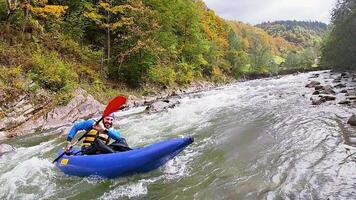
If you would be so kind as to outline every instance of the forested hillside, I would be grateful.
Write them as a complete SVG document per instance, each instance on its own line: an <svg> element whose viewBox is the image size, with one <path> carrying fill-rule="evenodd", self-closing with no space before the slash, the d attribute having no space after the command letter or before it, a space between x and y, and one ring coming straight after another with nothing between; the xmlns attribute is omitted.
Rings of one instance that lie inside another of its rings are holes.
<svg viewBox="0 0 356 200"><path fill-rule="evenodd" d="M34 94L39 100L44 99L37 94L55 98L57 103L65 103L72 97L74 89L79 86L83 87L101 98L108 98L120 88L140 88L144 90L153 86L164 86L171 87L188 85L195 81L201 80L224 82L250 74L277 74L280 70L310 68L315 62L317 54L308 48L299 47L278 36L272 37L261 29L238 22L228 22L218 16L201 1L183 0L172 1L168 0L118 0L104 1L65 0L61 1L51 0L2 0L0 4L0 72L1 102L7 102L25 93ZM308 37L302 40L308 41Z"/></svg>
<svg viewBox="0 0 356 200"><path fill-rule="evenodd" d="M235 33L240 38L243 49L249 56L249 70L243 72L264 72L268 73L269 72L276 73L283 69L282 65L289 51L293 51L302 50L302 48L299 48L280 37L272 37L266 32L264 30L239 21L231 21L229 22Z"/></svg>
<svg viewBox="0 0 356 200"><path fill-rule="evenodd" d="M336 70L356 70L356 5L356 0L340 0L336 5L332 13L332 18L331 31L325 39L323 43L322 48L321 65L328 68L332 68Z"/></svg>
<svg viewBox="0 0 356 200"><path fill-rule="evenodd" d="M327 26L325 23L314 21L316 22L308 21L302 21L288 20L286 21L265 22L257 25L256 26L263 29L267 32L274 37L281 37L290 42L296 45L299 45L304 47L308 47L313 46L320 41L322 37L327 31Z"/></svg>

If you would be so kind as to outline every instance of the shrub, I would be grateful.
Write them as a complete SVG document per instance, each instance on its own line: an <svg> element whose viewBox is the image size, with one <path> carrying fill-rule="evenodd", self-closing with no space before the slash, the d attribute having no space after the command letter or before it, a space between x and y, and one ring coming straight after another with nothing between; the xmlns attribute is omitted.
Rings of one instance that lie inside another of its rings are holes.
<svg viewBox="0 0 356 200"><path fill-rule="evenodd" d="M157 66L150 68L148 74L149 80L153 82L154 83L160 84L167 85L169 86L174 84L176 77L176 73L171 66L163 66L157 65Z"/></svg>
<svg viewBox="0 0 356 200"><path fill-rule="evenodd" d="M180 84L189 84L193 81L194 77L194 68L193 66L188 64L189 63L180 63L179 65L178 63L177 76L176 74L177 83Z"/></svg>
<svg viewBox="0 0 356 200"><path fill-rule="evenodd" d="M44 55L40 53L35 53L33 56L34 65L30 72L30 78L36 82L42 87L50 90L56 92L69 92L76 86L78 76L71 66L58 58L56 54L52 53L48 55Z"/></svg>
<svg viewBox="0 0 356 200"><path fill-rule="evenodd" d="M22 69L20 66L16 67L10 67L0 66L0 104L11 101L15 99L24 92L25 86L25 80L22 74L23 74Z"/></svg>

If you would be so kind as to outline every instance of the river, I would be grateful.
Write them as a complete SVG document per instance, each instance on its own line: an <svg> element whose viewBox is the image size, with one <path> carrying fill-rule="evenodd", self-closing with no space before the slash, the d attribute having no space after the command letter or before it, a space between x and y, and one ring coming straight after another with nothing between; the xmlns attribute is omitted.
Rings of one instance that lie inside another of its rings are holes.
<svg viewBox="0 0 356 200"><path fill-rule="evenodd" d="M327 102L319 106L312 106L310 100L311 89L303 87L308 83L310 73L289 75L273 79L265 79L241 82L209 91L185 95L178 106L165 112L150 114L142 112L142 108L116 113L120 116L116 125L132 147L142 146L166 139L183 135L194 137L196 141L175 158L162 167L149 173L108 180L95 177L84 178L67 176L58 170L51 162L56 156L57 150L65 144L65 137L60 137L46 133L40 133L6 142L14 147L15 151L0 157L0 199L156 199L315 199L356 199L356 163L348 158L343 145L343 132L356 132L356 129L346 125L347 117L356 112L355 108L339 105L334 102Z"/></svg>

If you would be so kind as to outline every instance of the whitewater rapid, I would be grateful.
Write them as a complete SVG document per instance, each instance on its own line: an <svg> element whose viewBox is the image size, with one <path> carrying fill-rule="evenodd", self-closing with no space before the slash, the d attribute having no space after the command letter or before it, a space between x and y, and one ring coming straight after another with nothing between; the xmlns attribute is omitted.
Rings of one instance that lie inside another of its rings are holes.
<svg viewBox="0 0 356 200"><path fill-rule="evenodd" d="M184 95L180 100L180 104L174 108L161 113L147 114L143 107L117 113L118 119L114 126L119 129L131 147L138 147L177 136L193 136L196 141L175 158L162 167L149 173L107 180L96 177L81 178L64 175L51 162L56 156L57 150L65 145L65 138L47 133L40 133L6 142L14 147L15 151L0 157L0 199L328 199L354 199L356 195L356 163L348 158L343 145L342 133L346 131L354 132L355 128L346 125L345 121L352 113L356 113L355 108L339 105L334 102L328 102L319 106L312 106L310 100L310 89L304 87L309 80L310 73L266 79L240 82L208 91Z"/></svg>

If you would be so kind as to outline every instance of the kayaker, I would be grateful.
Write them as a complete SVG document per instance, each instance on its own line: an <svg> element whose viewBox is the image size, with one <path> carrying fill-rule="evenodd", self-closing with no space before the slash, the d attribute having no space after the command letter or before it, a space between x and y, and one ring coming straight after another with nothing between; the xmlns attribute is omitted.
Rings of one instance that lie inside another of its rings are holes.
<svg viewBox="0 0 356 200"><path fill-rule="evenodd" d="M118 146L125 146L129 149L124 138L121 138L120 132L112 127L114 116L113 114L103 118L103 119L100 123L96 124L95 120L91 119L75 123L68 134L67 141L68 142L65 148L65 152L68 153L72 147L71 142L74 137L79 130L89 131L85 138L84 136L83 143L81 149L82 154L90 155L100 153L113 153L116 151L108 145L110 138L115 140L112 147L115 147L115 144L122 144Z"/></svg>

